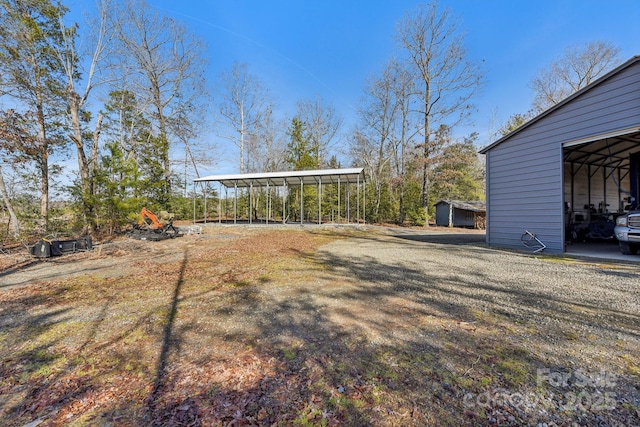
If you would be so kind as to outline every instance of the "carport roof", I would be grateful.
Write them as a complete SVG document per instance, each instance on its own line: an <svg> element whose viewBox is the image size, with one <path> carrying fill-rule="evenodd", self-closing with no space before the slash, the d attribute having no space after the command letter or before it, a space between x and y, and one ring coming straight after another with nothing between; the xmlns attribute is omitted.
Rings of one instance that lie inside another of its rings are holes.
<svg viewBox="0 0 640 427"><path fill-rule="evenodd" d="M257 186L282 186L286 185L291 186L316 184L320 182L324 184L335 183L364 183L365 180L363 168L350 168L345 169L308 170L241 174L217 175L211 175L195 179L194 182L218 182L226 187L232 187L245 188L252 185Z"/></svg>

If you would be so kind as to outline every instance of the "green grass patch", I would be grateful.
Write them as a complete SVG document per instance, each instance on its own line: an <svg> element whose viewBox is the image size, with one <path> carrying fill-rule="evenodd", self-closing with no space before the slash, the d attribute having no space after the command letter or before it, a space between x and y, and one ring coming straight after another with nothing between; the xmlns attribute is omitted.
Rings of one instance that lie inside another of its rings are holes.
<svg viewBox="0 0 640 427"><path fill-rule="evenodd" d="M47 378L64 370L67 365L67 358L62 355L52 353L45 349L39 349L27 354L22 357L25 367L20 379L23 382Z"/></svg>
<svg viewBox="0 0 640 427"><path fill-rule="evenodd" d="M496 366L497 366L499 372L502 376L509 386L518 387L526 385L530 383L530 367L527 362L518 358L509 358L498 362Z"/></svg>

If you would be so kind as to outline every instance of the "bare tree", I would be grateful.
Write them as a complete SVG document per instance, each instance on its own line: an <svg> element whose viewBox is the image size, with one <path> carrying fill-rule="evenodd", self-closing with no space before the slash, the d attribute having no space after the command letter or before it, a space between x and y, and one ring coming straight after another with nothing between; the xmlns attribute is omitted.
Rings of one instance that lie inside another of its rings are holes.
<svg viewBox="0 0 640 427"><path fill-rule="evenodd" d="M412 95L414 91L415 80L411 72L404 67L398 61L391 61L390 66L393 74L393 89L397 107L396 122L396 131L393 140L392 157L395 173L392 182L397 191L398 205L398 224L404 223L406 213L405 192L405 187L409 177L409 170L410 157L414 154L413 143L416 136L416 127L412 115Z"/></svg>
<svg viewBox="0 0 640 427"><path fill-rule="evenodd" d="M141 104L149 113L154 122L158 140L158 155L164 166L165 194L171 194L171 173L170 150L173 136L170 121L185 112L191 112L205 93L203 83L204 57L204 46L201 40L188 32L185 26L167 17L161 16L143 0L124 0L120 10L112 11L111 16L115 22L120 49L119 55L114 58L121 64L120 73L126 76L127 82Z"/></svg>
<svg viewBox="0 0 640 427"><path fill-rule="evenodd" d="M249 171L262 172L271 172L283 170L285 168L286 146L285 135L282 129L286 129L286 124L277 124L274 119L272 110L270 108L265 111L262 119L257 125L255 132L251 135L248 146L248 158L249 162L248 167Z"/></svg>
<svg viewBox="0 0 640 427"><path fill-rule="evenodd" d="M407 14L398 28L398 41L408 56L409 62L414 70L417 78L416 91L419 101L418 113L422 116L422 126L423 140L420 145L422 169L422 183L421 202L427 216L429 184L429 170L432 165L431 158L438 149L432 136L433 127L445 124L451 128L467 116L472 107L469 102L481 83L479 67L468 60L463 36L458 29L457 25L447 8L440 12L437 2L419 6L413 15Z"/></svg>
<svg viewBox="0 0 640 427"><path fill-rule="evenodd" d="M220 77L222 90L221 97L220 112L223 122L228 128L228 133L220 136L231 141L236 145L239 151L239 163L240 173L245 173L248 153L247 148L248 137L251 133L255 134L257 128L265 117L272 109L272 104L269 98L268 92L257 78L248 72L247 65L242 63L234 63L231 69L222 73Z"/></svg>
<svg viewBox="0 0 640 427"><path fill-rule="evenodd" d="M325 104L322 98L318 97L313 100L307 100L299 101L297 107L297 117L306 124L307 138L310 143L318 164L320 168L326 166L327 161L328 149L338 132L341 126L342 120L337 114L333 107Z"/></svg>
<svg viewBox="0 0 640 427"><path fill-rule="evenodd" d="M405 186L410 174L409 164L413 155L414 139L416 135L416 125L412 107L415 79L405 64L394 59L390 60L380 74L370 78L365 89L362 107L359 112L360 122L351 149L353 156L367 168L368 180L374 191L372 217L384 216L390 218L391 211L382 212L383 199L394 200L397 210L392 213L401 224L406 214L405 195Z"/></svg>
<svg viewBox="0 0 640 427"><path fill-rule="evenodd" d="M361 126L357 130L351 143L352 156L362 163L366 170L366 174L374 191L372 216L375 220L379 220L382 197L382 192L385 182L389 177L390 147L394 138L394 129L398 108L398 104L395 97L394 84L394 68L389 65L382 71L381 75L372 77L366 86L363 103L359 113Z"/></svg>
<svg viewBox="0 0 640 427"><path fill-rule="evenodd" d="M183 146L184 152L184 158L178 161L183 167L183 186L184 184L183 196L187 198L189 177L200 178L199 166L210 166L215 163L212 154L213 145L210 141L205 145L197 140L197 135L199 130L204 128L204 124L200 122L197 114L188 114L184 112L171 121L172 132Z"/></svg>
<svg viewBox="0 0 640 427"><path fill-rule="evenodd" d="M620 64L619 48L606 41L592 41L586 44L573 45L566 49L563 55L551 63L548 68L539 71L530 83L535 95L533 105L534 111L541 112L560 102L567 97L586 86L616 66Z"/></svg>
<svg viewBox="0 0 640 427"><path fill-rule="evenodd" d="M12 202L6 186L2 169L2 165L0 162L0 195L7 210L9 214L9 222L7 226L13 230L12 234L14 238L19 236L20 230L20 223L17 216Z"/></svg>
<svg viewBox="0 0 640 427"><path fill-rule="evenodd" d="M98 15L96 21L89 26L94 30L93 37L93 47L87 55L89 61L84 61L85 55L76 47L77 33L77 26L66 27L62 21L62 17L59 18L60 32L62 36L62 42L60 46L55 52L63 68L66 79L65 95L67 104L68 118L71 129L69 137L76 147L80 182L82 193L83 212L88 233L93 233L96 227L95 186L94 178L98 160L98 144L102 119L102 115L98 116L89 148L86 139L85 124L90 116L84 109L91 92L98 83L95 78L100 66L104 61L108 46L113 33L107 18L107 14L110 8L109 0L103 0L98 5Z"/></svg>

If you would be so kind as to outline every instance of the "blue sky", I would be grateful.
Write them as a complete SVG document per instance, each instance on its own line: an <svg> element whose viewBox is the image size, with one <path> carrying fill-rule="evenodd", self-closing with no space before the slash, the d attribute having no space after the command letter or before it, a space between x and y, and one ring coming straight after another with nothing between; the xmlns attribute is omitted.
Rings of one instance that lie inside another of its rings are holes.
<svg viewBox="0 0 640 427"><path fill-rule="evenodd" d="M214 86L216 77L236 61L248 64L250 72L260 79L275 97L281 113L292 117L297 100L320 97L332 105L345 120L345 134L355 123L357 109L367 77L378 72L397 49L394 38L398 22L422 2L411 0L366 1L344 0L182 0L148 0L149 4L163 13L183 22L208 43L209 83ZM511 114L528 111L533 95L527 84L538 70L547 66L572 44L598 40L609 41L620 48L623 61L640 53L640 0L566 0L508 1L440 0L440 7L447 7L459 20L459 25L466 33L466 44L470 59L483 63L485 84L474 101L477 109L469 126L457 132L465 134L475 131L481 135L480 146L489 143L489 132L504 123Z"/></svg>

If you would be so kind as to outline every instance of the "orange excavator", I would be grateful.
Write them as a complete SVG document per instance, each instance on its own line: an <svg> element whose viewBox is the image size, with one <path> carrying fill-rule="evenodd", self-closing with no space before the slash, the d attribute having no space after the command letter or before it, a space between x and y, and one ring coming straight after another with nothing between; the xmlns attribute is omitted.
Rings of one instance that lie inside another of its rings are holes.
<svg viewBox="0 0 640 427"><path fill-rule="evenodd" d="M171 238L180 237L183 235L173 226L174 215L162 210L159 217L150 210L145 207L143 207L140 214L140 218L137 224L134 224L133 228L129 234L129 237L140 240L146 240L157 241Z"/></svg>

